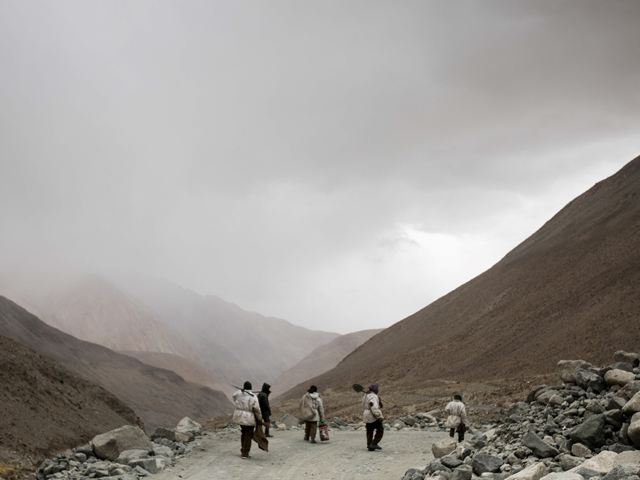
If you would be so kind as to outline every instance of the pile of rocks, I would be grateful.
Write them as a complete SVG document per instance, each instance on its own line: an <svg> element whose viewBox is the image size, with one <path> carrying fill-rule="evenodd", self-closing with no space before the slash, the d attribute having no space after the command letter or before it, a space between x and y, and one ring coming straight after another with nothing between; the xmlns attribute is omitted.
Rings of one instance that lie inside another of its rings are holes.
<svg viewBox="0 0 640 480"><path fill-rule="evenodd" d="M530 391L525 402L510 405L504 421L476 426L477 430L470 439L459 444L450 437L433 445L434 460L425 468L407 470L403 480L421 480L429 476L441 480L470 480L473 476L495 480L587 480L595 478L605 480L640 480L640 355L619 351L614 354L614 363L604 368L595 367L581 360L558 362L558 374L563 383L558 386L537 386Z"/></svg>
<svg viewBox="0 0 640 480"><path fill-rule="evenodd" d="M101 478L113 480L134 480L152 475L174 464L175 460L191 450L196 437L202 434L202 426L186 417L173 429L158 427L149 437L137 426L126 426L94 437L89 444L80 446L44 461L36 472L37 480L78 480L88 478Z"/></svg>

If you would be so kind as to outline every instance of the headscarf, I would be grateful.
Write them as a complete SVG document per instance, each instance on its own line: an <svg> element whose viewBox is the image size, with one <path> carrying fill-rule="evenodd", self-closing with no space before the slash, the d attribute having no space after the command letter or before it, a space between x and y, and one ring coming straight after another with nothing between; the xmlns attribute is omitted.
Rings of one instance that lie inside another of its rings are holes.
<svg viewBox="0 0 640 480"><path fill-rule="evenodd" d="M377 395L379 390L377 384L370 384L368 388L368 393L374 393ZM380 408L383 408L383 404L379 397L378 396L379 404Z"/></svg>
<svg viewBox="0 0 640 480"><path fill-rule="evenodd" d="M308 393L313 393L317 392L317 387L314 385L313 385L309 388Z"/></svg>

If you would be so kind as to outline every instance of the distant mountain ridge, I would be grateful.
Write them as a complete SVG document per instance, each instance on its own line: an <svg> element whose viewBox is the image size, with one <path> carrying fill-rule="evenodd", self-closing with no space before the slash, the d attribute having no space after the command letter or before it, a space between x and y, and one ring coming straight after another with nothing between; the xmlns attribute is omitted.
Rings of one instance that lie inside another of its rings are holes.
<svg viewBox="0 0 640 480"><path fill-rule="evenodd" d="M612 352L619 350L640 351L640 185L640 156L614 175L598 184L571 202L536 232L490 269L411 316L395 324L362 345L332 370L310 381L323 388L345 389L355 379L392 385L399 391L417 389L424 382L431 379L470 381L525 377L553 372L558 358L583 359L595 364L608 364ZM299 386L285 393L282 398L296 398L304 388Z"/></svg>
<svg viewBox="0 0 640 480"><path fill-rule="evenodd" d="M383 331L385 329L371 329L343 335L326 344L319 347L314 350L306 357L296 365L285 372L274 381L271 389L273 398L277 397L291 388L305 381L332 369L340 363L344 358L358 347L375 335Z"/></svg>
<svg viewBox="0 0 640 480"><path fill-rule="evenodd" d="M188 382L174 372L148 365L134 358L117 353L105 347L78 339L48 325L13 302L0 295L0 334L29 347L43 355L48 356L106 389L135 410L149 430L161 425L172 427L186 415L196 419L230 413L233 409L232 405L223 393L206 387Z"/></svg>

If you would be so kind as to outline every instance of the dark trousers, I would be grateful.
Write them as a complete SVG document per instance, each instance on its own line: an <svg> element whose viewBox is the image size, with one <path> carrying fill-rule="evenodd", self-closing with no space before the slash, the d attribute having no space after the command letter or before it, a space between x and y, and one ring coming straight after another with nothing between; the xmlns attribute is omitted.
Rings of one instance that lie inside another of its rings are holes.
<svg viewBox="0 0 640 480"><path fill-rule="evenodd" d="M384 428L381 420L379 419L374 422L366 424L367 446L368 448L372 445L378 445L383 436L384 432ZM375 430L375 436L373 435Z"/></svg>
<svg viewBox="0 0 640 480"><path fill-rule="evenodd" d="M305 421L305 438L310 438L308 439L314 440L316 436L317 430L317 422Z"/></svg>
<svg viewBox="0 0 640 480"><path fill-rule="evenodd" d="M263 420L265 436L269 436L270 420L268 417L266 419L263 415Z"/></svg>
<svg viewBox="0 0 640 480"><path fill-rule="evenodd" d="M457 430L458 436L458 442L460 442L464 441L464 435L466 431L466 428L464 423L460 423L460 425L456 428L458 429L451 428L449 433L451 438L455 437L454 436L454 434Z"/></svg>
<svg viewBox="0 0 640 480"><path fill-rule="evenodd" d="M249 454L250 450L255 427L253 426L241 426L241 456L246 458Z"/></svg>

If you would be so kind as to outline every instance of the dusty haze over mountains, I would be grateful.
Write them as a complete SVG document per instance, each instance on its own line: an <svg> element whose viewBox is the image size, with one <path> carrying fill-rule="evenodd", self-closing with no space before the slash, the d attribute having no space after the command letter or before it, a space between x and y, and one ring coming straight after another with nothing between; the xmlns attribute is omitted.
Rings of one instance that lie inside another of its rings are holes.
<svg viewBox="0 0 640 480"><path fill-rule="evenodd" d="M0 4L0 269L5 278L24 272L32 285L36 275L56 276L70 272L134 271L173 281L204 295L216 295L245 309L284 319L309 328L343 333L389 326L487 269L573 198L622 167L640 148L640 3L635 0L400 2L372 1L199 2L5 1Z"/></svg>

